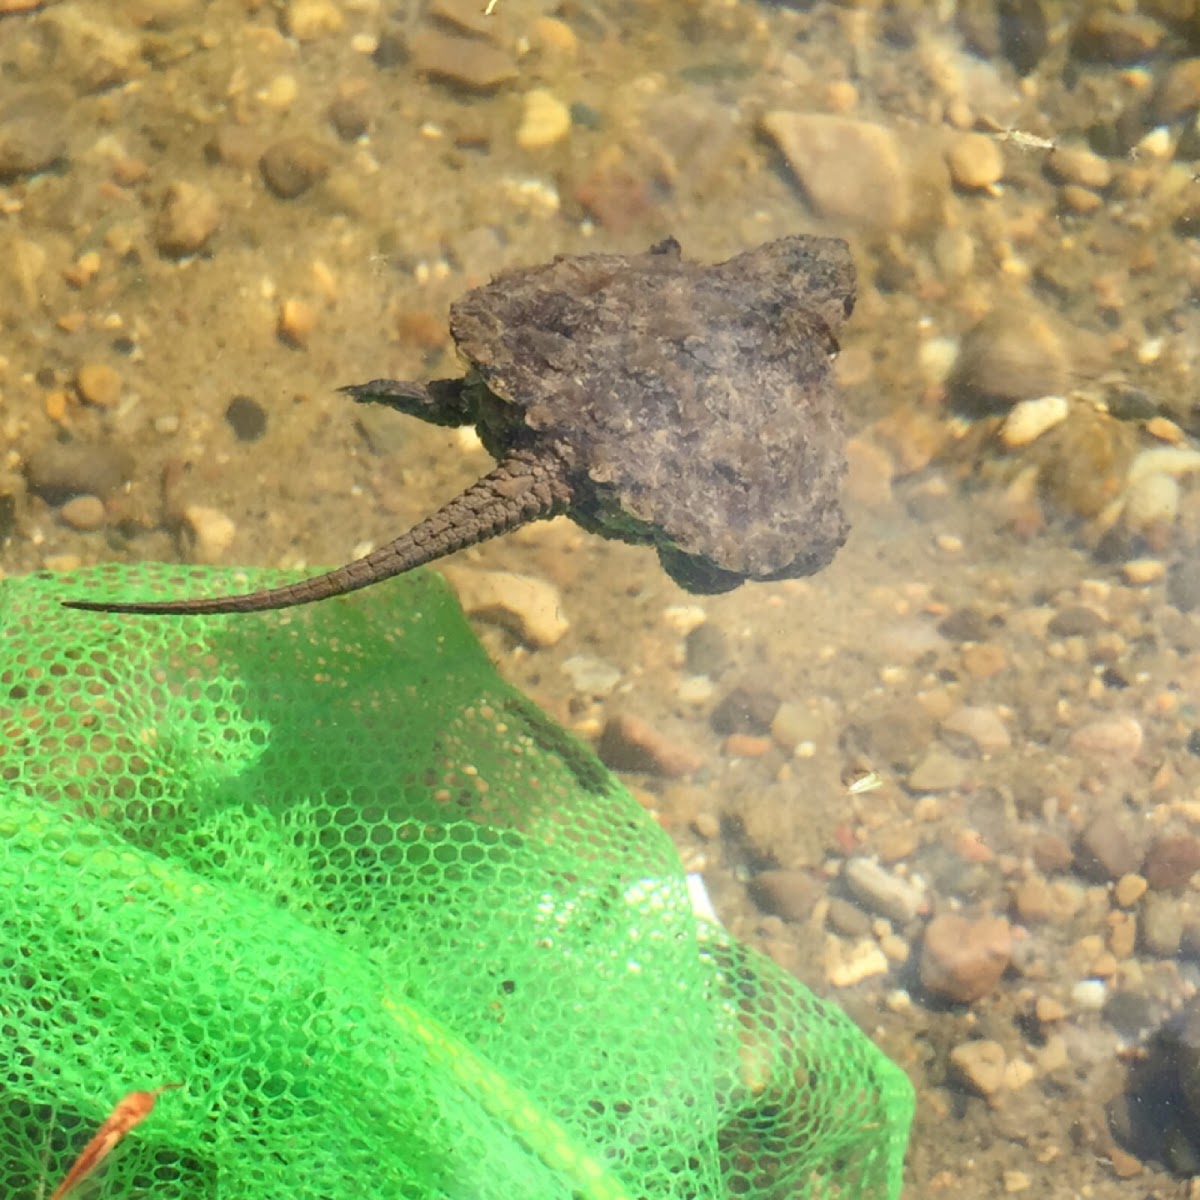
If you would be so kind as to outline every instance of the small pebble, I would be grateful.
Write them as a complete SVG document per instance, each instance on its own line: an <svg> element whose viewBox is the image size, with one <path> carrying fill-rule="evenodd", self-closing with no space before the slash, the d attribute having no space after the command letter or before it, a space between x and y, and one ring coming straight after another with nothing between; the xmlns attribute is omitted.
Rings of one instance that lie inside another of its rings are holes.
<svg viewBox="0 0 1200 1200"><path fill-rule="evenodd" d="M710 725L717 734L747 733L761 735L769 732L773 718L779 707L779 699L767 689L751 691L743 688L735 688L719 703L710 716Z"/></svg>
<svg viewBox="0 0 1200 1200"><path fill-rule="evenodd" d="M719 678L727 665L729 656L726 638L720 627L711 622L705 621L686 634L684 645L686 670L693 675L706 676L714 680Z"/></svg>
<svg viewBox="0 0 1200 1200"><path fill-rule="evenodd" d="M1002 916L973 919L956 914L944 914L932 919L925 931L920 966L920 982L929 991L961 1003L970 1003L985 996L997 986L1012 957L1012 929Z"/></svg>
<svg viewBox="0 0 1200 1200"><path fill-rule="evenodd" d="M373 123L374 111L370 87L363 80L350 80L341 84L329 109L329 118L339 137L344 141L351 142L367 133Z"/></svg>
<svg viewBox="0 0 1200 1200"><path fill-rule="evenodd" d="M1084 637L1093 637L1106 628L1107 623L1101 613L1088 605L1072 604L1058 609L1046 626L1047 633L1057 638Z"/></svg>
<svg viewBox="0 0 1200 1200"><path fill-rule="evenodd" d="M1123 579L1132 586L1145 586L1161 582L1165 577L1167 572L1165 564L1161 560L1148 558L1139 558L1122 563L1120 570Z"/></svg>
<svg viewBox="0 0 1200 1200"><path fill-rule="evenodd" d="M194 539L194 555L197 562L209 564L219 563L232 544L236 535L236 525L226 514L212 507L201 505L188 505L183 508L182 515Z"/></svg>
<svg viewBox="0 0 1200 1200"><path fill-rule="evenodd" d="M1172 895L1149 892L1141 905L1141 943L1146 952L1159 957L1172 959L1177 956L1182 940L1184 929L1183 915L1178 898Z"/></svg>
<svg viewBox="0 0 1200 1200"><path fill-rule="evenodd" d="M1089 722L1076 729L1070 737L1071 752L1085 760L1101 757L1119 761L1131 761L1136 758L1142 747L1144 739L1141 723L1133 716L1111 716Z"/></svg>
<svg viewBox="0 0 1200 1200"><path fill-rule="evenodd" d="M265 409L254 398L244 395L237 395L231 399L225 410L225 419L240 442L255 442L266 432L267 416Z"/></svg>
<svg viewBox="0 0 1200 1200"><path fill-rule="evenodd" d="M133 476L135 463L128 452L108 442L91 443L50 441L32 452L26 459L25 470L30 490L51 504L60 504L76 495L93 494L103 498L110 497Z"/></svg>
<svg viewBox="0 0 1200 1200"><path fill-rule="evenodd" d="M277 320L276 331L280 340L295 348L304 348L317 325L317 314L312 305L303 300L295 298L287 298L280 305Z"/></svg>
<svg viewBox="0 0 1200 1200"><path fill-rule="evenodd" d="M65 151L64 127L61 114L65 111L63 98L54 93L27 94L17 105L10 105L0 116L0 183L36 174L53 166L61 159Z"/></svg>
<svg viewBox="0 0 1200 1200"><path fill-rule="evenodd" d="M90 531L98 529L106 522L106 511L103 501L93 495L85 494L74 497L63 504L59 510L59 516L63 523L74 529L82 531Z"/></svg>
<svg viewBox="0 0 1200 1200"><path fill-rule="evenodd" d="M936 202L939 180L914 145L900 138L895 131L886 126L823 113L775 111L763 115L760 128L779 148L800 185L805 198L818 215L832 223L877 230L900 230L913 222L920 204ZM946 183L949 174L941 167Z"/></svg>
<svg viewBox="0 0 1200 1200"><path fill-rule="evenodd" d="M216 195L210 189L180 180L166 189L155 226L155 245L163 257L176 258L199 253L204 250L220 225L221 211Z"/></svg>
<svg viewBox="0 0 1200 1200"><path fill-rule="evenodd" d="M1157 838L1148 848L1141 873L1150 889L1157 891L1178 891L1183 889L1200 867L1200 839L1185 833Z"/></svg>
<svg viewBox="0 0 1200 1200"><path fill-rule="evenodd" d="M1157 124L1169 124L1195 113L1200 107L1200 57L1192 57L1179 60L1172 64L1164 76L1151 105L1151 118Z"/></svg>
<svg viewBox="0 0 1200 1200"><path fill-rule="evenodd" d="M116 404L120 397L122 386L120 374L111 365L104 363L88 363L79 368L76 375L76 386L81 398L88 403L101 407L110 407Z"/></svg>
<svg viewBox="0 0 1200 1200"><path fill-rule="evenodd" d="M869 910L904 925L920 912L925 899L921 890L870 859L857 857L848 860L843 868L842 877L851 893Z"/></svg>
<svg viewBox="0 0 1200 1200"><path fill-rule="evenodd" d="M950 1052L949 1060L951 1065L963 1080L984 1096L992 1096L1005 1086L1006 1056L1001 1045L993 1040L977 1039L956 1045Z"/></svg>
<svg viewBox="0 0 1200 1200"><path fill-rule="evenodd" d="M850 987L876 975L886 975L890 969L889 961L879 945L872 938L866 938L849 945L836 936L830 935L826 942L823 964L827 981L834 987Z"/></svg>
<svg viewBox="0 0 1200 1200"><path fill-rule="evenodd" d="M960 706L947 716L941 726L943 736L949 735L949 740L967 741L980 755L990 755L999 753L1010 748L1012 740L1005 723L994 709L982 706Z"/></svg>
<svg viewBox="0 0 1200 1200"><path fill-rule="evenodd" d="M517 63L507 52L477 38L460 36L426 28L416 31L408 40L407 48L412 66L416 71L472 91L491 91L518 77Z"/></svg>
<svg viewBox="0 0 1200 1200"><path fill-rule="evenodd" d="M1021 400L1060 395L1066 391L1070 376L1069 357L1062 338L1050 322L1027 308L1004 307L987 315L965 335L949 383L949 389L959 405L973 411L986 411L1007 408Z"/></svg>
<svg viewBox="0 0 1200 1200"><path fill-rule="evenodd" d="M289 35L302 42L315 41L341 32L346 21L341 10L332 0L289 0L284 12L284 28Z"/></svg>
<svg viewBox="0 0 1200 1200"><path fill-rule="evenodd" d="M292 137L275 142L262 154L259 165L262 176L268 188L281 199L297 199L328 174L329 163L323 148L311 139L303 137Z"/></svg>
<svg viewBox="0 0 1200 1200"><path fill-rule="evenodd" d="M1127 814L1104 811L1092 818L1080 834L1075 851L1075 868L1084 878L1098 882L1109 882L1139 871L1144 858L1143 834Z"/></svg>
<svg viewBox="0 0 1200 1200"><path fill-rule="evenodd" d="M1100 979L1085 979L1076 983L1071 990L1071 999L1077 1010L1098 1012L1103 1008L1108 996L1108 986Z"/></svg>
<svg viewBox="0 0 1200 1200"><path fill-rule="evenodd" d="M536 88L524 96L522 117L516 136L517 144L524 150L537 150L554 144L565 138L570 131L572 122L570 108L547 89Z"/></svg>
<svg viewBox="0 0 1200 1200"><path fill-rule="evenodd" d="M693 751L662 734L647 722L635 716L624 714L610 717L606 724L597 747L597 752L602 761L613 770L639 772L675 778L691 774L703 764L703 759Z"/></svg>
<svg viewBox="0 0 1200 1200"><path fill-rule="evenodd" d="M765 869L753 877L748 887L750 895L761 911L779 916L786 920L799 922L807 919L824 892L820 882L799 869Z"/></svg>
<svg viewBox="0 0 1200 1200"><path fill-rule="evenodd" d="M1009 412L1000 430L1000 439L1007 448L1016 448L1028 445L1067 417L1069 409L1067 400L1061 396L1046 396L1018 402Z"/></svg>
<svg viewBox="0 0 1200 1200"><path fill-rule="evenodd" d="M967 777L967 765L957 757L935 747L928 752L914 767L907 777L906 785L909 790L916 792L935 792L949 790L960 786Z"/></svg>
<svg viewBox="0 0 1200 1200"><path fill-rule="evenodd" d="M958 187L970 190L991 188L1003 177L1005 166L1003 151L996 139L985 134L971 132L954 137L947 151L946 157L952 180Z"/></svg>
<svg viewBox="0 0 1200 1200"><path fill-rule="evenodd" d="M774 744L769 737L759 736L742 733L733 733L726 737L722 744L722 752L725 757L738 758L761 758L769 752Z"/></svg>
<svg viewBox="0 0 1200 1200"><path fill-rule="evenodd" d="M1166 34L1164 27L1151 17L1128 11L1119 11L1102 5L1089 10L1076 27L1073 42L1073 50L1077 56L1085 61L1101 64L1109 68L1116 66L1129 66L1147 59L1157 50Z"/></svg>
<svg viewBox="0 0 1200 1200"><path fill-rule="evenodd" d="M709 704L715 695L716 687L712 680L706 675L693 675L682 679L676 691L676 695L682 703L692 706L701 706Z"/></svg>
<svg viewBox="0 0 1200 1200"><path fill-rule="evenodd" d="M455 591L462 607L472 618L504 627L522 644L536 648L544 648L556 644L569 629L569 623L563 613L561 595L553 583L541 578L508 572L450 565L442 568L442 572Z"/></svg>
<svg viewBox="0 0 1200 1200"><path fill-rule="evenodd" d="M1123 908L1130 908L1140 900L1148 888L1148 883L1142 875L1135 873L1128 873L1120 878L1117 882L1114 891L1114 897L1119 905Z"/></svg>
<svg viewBox="0 0 1200 1200"><path fill-rule="evenodd" d="M1093 191L1103 191L1112 183L1113 169L1108 160L1084 147L1066 146L1056 146L1046 157L1046 172L1057 182L1081 187Z"/></svg>
<svg viewBox="0 0 1200 1200"><path fill-rule="evenodd" d="M1040 996L1035 1003L1035 1015L1038 1021L1043 1024L1051 1024L1065 1019L1068 1014L1067 1008L1059 1001L1051 997Z"/></svg>
<svg viewBox="0 0 1200 1200"><path fill-rule="evenodd" d="M594 698L601 698L612 693L621 681L622 675L621 669L608 661L590 655L574 655L565 659L561 665L561 669L570 679L574 691L581 695Z"/></svg>

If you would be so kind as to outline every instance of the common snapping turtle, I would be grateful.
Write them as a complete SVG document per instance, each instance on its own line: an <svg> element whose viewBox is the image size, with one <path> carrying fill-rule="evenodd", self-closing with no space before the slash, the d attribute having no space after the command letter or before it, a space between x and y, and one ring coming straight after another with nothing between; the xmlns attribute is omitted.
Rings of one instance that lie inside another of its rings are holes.
<svg viewBox="0 0 1200 1200"><path fill-rule="evenodd" d="M838 494L845 470L843 422L830 366L839 329L854 307L854 269L844 241L791 235L712 266L686 262L672 238L639 255L561 256L548 265L509 271L452 304L449 330L468 367L466 378L419 383L379 380L342 389L358 401L380 403L439 425L473 425L498 464L492 471L401 537L346 566L296 584L239 596L125 603L73 600L70 607L111 612L192 614L255 611L308 603L368 586L534 520L565 513L590 532L655 547L666 573L692 593L728 591L746 580L776 580L811 574L828 564L848 533Z"/></svg>

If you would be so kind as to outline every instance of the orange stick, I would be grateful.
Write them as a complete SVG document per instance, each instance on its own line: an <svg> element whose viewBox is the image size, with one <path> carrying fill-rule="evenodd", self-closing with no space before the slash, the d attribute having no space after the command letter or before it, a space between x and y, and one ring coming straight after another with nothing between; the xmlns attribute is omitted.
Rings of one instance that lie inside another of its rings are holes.
<svg viewBox="0 0 1200 1200"><path fill-rule="evenodd" d="M152 1091L135 1091L128 1094L116 1104L111 1113L79 1155L63 1180L49 1199L60 1200L73 1188L91 1174L127 1133L151 1113L158 1097L166 1090L183 1087L183 1083L170 1083Z"/></svg>

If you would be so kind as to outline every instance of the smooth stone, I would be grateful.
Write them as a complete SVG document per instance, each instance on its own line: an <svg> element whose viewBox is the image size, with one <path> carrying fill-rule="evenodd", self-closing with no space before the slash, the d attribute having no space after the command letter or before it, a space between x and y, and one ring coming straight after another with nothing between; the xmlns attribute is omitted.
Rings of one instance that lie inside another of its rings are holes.
<svg viewBox="0 0 1200 1200"><path fill-rule="evenodd" d="M199 253L205 248L221 223L221 207L216 195L211 189L185 181L179 181L167 187L155 225L155 242L160 254L171 259Z"/></svg>
<svg viewBox="0 0 1200 1200"><path fill-rule="evenodd" d="M597 752L602 761L613 770L645 773L674 778L688 775L699 769L704 761L695 752L663 734L643 719L627 714L612 716L606 724L597 747Z"/></svg>
<svg viewBox="0 0 1200 1200"><path fill-rule="evenodd" d="M1145 854L1142 835L1128 815L1106 811L1098 814L1085 826L1076 844L1074 860L1077 871L1086 879L1099 882L1115 881L1140 870Z"/></svg>
<svg viewBox="0 0 1200 1200"><path fill-rule="evenodd" d="M120 397L122 386L121 376L117 370L107 363L86 363L79 368L76 374L76 386L81 398L86 402L99 407L110 407L116 404Z"/></svg>
<svg viewBox="0 0 1200 1200"><path fill-rule="evenodd" d="M973 410L1009 408L1018 401L1064 394L1070 381L1069 357L1061 337L1049 321L1027 309L1006 306L994 310L977 323L962 339L959 356L950 377L949 387L957 402Z"/></svg>
<svg viewBox="0 0 1200 1200"><path fill-rule="evenodd" d="M127 451L110 443L58 442L45 443L26 458L25 471L30 490L51 504L60 504L76 495L91 494L104 498L110 497L133 476L135 467L134 459Z"/></svg>
<svg viewBox="0 0 1200 1200"><path fill-rule="evenodd" d="M960 706L948 715L941 725L943 736L949 735L948 740L967 741L981 756L999 753L1011 748L1012 740L1004 721L994 709L984 706Z"/></svg>
<svg viewBox="0 0 1200 1200"><path fill-rule="evenodd" d="M64 157L66 147L61 116L64 105L63 97L51 91L26 94L0 112L0 181L10 181L47 170Z"/></svg>
<svg viewBox="0 0 1200 1200"><path fill-rule="evenodd" d="M524 96L522 117L516 134L516 142L523 150L536 150L550 146L564 139L570 132L572 121L569 107L549 90L538 88L530 91Z"/></svg>
<svg viewBox="0 0 1200 1200"><path fill-rule="evenodd" d="M260 160L260 170L267 187L280 199L297 199L326 176L329 170L329 162L324 150L318 143L307 137L291 137L275 142L265 150Z"/></svg>
<svg viewBox="0 0 1200 1200"><path fill-rule="evenodd" d="M416 32L408 40L407 47L413 68L418 72L475 91L491 91L518 77L517 64L507 52L477 38L454 35L427 28Z"/></svg>
<svg viewBox="0 0 1200 1200"><path fill-rule="evenodd" d="M540 578L503 571L484 570L450 565L442 568L442 573L454 589L464 610L475 619L502 626L523 644L536 648L555 645L569 629L569 623L562 612L560 592L551 582Z"/></svg>
<svg viewBox="0 0 1200 1200"><path fill-rule="evenodd" d="M226 514L215 508L204 505L186 505L182 511L182 516L194 539L194 557L199 563L212 564L220 562L232 544L237 532L235 523Z"/></svg>
<svg viewBox="0 0 1200 1200"><path fill-rule="evenodd" d="M1101 757L1124 761L1132 761L1141 750L1144 739L1141 723L1135 717L1116 715L1095 720L1080 726L1070 736L1071 753L1084 758Z"/></svg>
<svg viewBox="0 0 1200 1200"><path fill-rule="evenodd" d="M915 792L934 792L950 790L961 785L967 776L967 765L956 757L934 747L929 751L910 772L906 782L908 789Z"/></svg>
<svg viewBox="0 0 1200 1200"><path fill-rule="evenodd" d="M991 1096L1005 1087L1007 1061L1003 1047L997 1042L986 1039L977 1039L955 1045L950 1052L949 1059L951 1066L962 1079L983 1096Z"/></svg>
<svg viewBox="0 0 1200 1200"><path fill-rule="evenodd" d="M958 187L969 190L988 189L998 183L1004 174L1005 164L1003 151L995 138L982 133L966 133L953 138L946 151L946 160L953 183Z"/></svg>
<svg viewBox="0 0 1200 1200"><path fill-rule="evenodd" d="M1011 961L1013 943L1011 926L1003 917L969 918L956 914L944 914L932 919L924 934L920 966L920 980L926 990L961 1003L970 1003L983 997L995 988Z"/></svg>
<svg viewBox="0 0 1200 1200"><path fill-rule="evenodd" d="M84 494L74 497L63 504L59 510L59 516L63 523L79 531L92 531L100 528L106 521L106 512L104 504L96 495Z"/></svg>
<svg viewBox="0 0 1200 1200"><path fill-rule="evenodd" d="M761 911L781 917L786 920L799 922L807 919L823 893L821 885L806 872L793 869L769 869L759 873L749 882L748 889L751 897Z"/></svg>
<svg viewBox="0 0 1200 1200"><path fill-rule="evenodd" d="M843 868L842 877L852 895L868 909L902 924L909 923L920 911L925 899L921 889L895 875L871 859L856 857L847 861Z"/></svg>
<svg viewBox="0 0 1200 1200"><path fill-rule="evenodd" d="M1174 62L1164 76L1150 107L1151 117L1158 124L1170 124L1194 113L1200 108L1200 57L1191 57Z"/></svg>
<svg viewBox="0 0 1200 1200"><path fill-rule="evenodd" d="M932 155L919 153L920 148L881 125L826 114L775 110L762 116L761 128L777 144L814 211L823 219L868 230L901 230L913 225L926 208L941 210L948 187L948 172L939 158L932 166Z"/></svg>

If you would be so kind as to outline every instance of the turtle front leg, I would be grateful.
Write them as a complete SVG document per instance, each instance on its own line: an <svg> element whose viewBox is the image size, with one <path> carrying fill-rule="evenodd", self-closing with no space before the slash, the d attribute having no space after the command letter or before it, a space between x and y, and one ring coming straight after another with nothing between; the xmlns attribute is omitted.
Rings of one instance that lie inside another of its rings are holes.
<svg viewBox="0 0 1200 1200"><path fill-rule="evenodd" d="M414 382L378 379L364 384L343 386L337 390L349 395L357 402L383 404L432 424L444 426L461 426L475 423L474 407L469 398L464 379L433 380L426 384Z"/></svg>

